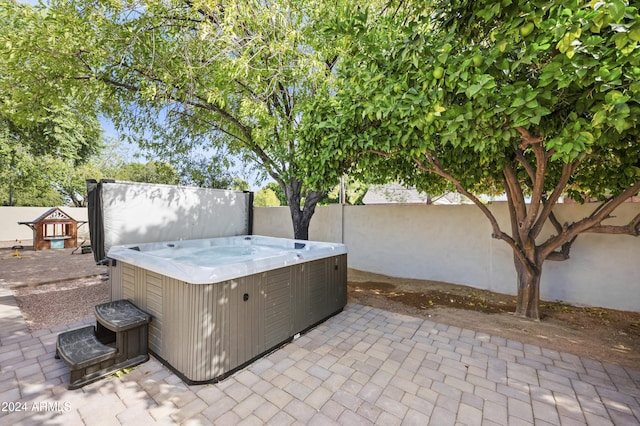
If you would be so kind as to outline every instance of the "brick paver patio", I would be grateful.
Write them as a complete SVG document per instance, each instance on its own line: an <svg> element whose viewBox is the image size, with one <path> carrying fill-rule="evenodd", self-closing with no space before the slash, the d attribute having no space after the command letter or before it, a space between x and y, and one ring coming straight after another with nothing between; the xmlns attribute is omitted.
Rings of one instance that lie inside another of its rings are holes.
<svg viewBox="0 0 640 426"><path fill-rule="evenodd" d="M369 425L629 425L640 424L640 372L485 334L350 303L344 311L307 333L217 384L188 386L154 358L126 374L103 380L74 391L67 390L69 370L63 362L54 358L56 333L86 324L90 320L30 334L9 289L0 288L0 425L45 424L73 425L120 424L142 425L151 424L291 425Z"/></svg>

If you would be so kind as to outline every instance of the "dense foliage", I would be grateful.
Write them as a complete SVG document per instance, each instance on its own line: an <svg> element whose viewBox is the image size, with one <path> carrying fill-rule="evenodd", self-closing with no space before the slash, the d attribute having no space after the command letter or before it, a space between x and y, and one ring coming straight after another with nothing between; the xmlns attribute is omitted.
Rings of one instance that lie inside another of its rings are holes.
<svg viewBox="0 0 640 426"><path fill-rule="evenodd" d="M16 43L20 43L18 36L32 25L43 25L37 22L29 23L22 18L35 13L31 7L12 2L2 1L0 5L0 181L0 203L6 205L59 205L65 202L64 196L54 184L62 179L69 171L82 166L102 148L102 128L98 120L95 100L82 96L77 96L78 90L71 92L60 91L53 77L47 77L36 70L37 66L46 68L35 59L37 50L26 57L15 53Z"/></svg>
<svg viewBox="0 0 640 426"><path fill-rule="evenodd" d="M78 113L71 107L47 108L46 114L41 117L21 114L29 109L29 105L11 105L10 99L5 101L0 106L0 190L3 195L0 200L2 205L60 205L64 203L64 197L52 183L57 182L72 170L83 166L91 156L96 154L102 147L102 128L96 118ZM8 84L7 79L0 78L0 84Z"/></svg>
<svg viewBox="0 0 640 426"><path fill-rule="evenodd" d="M84 108L95 103L129 135L138 136L142 145L156 151L162 159L167 154L190 155L222 146L247 162L257 163L261 172L277 182L287 196L296 238L307 238L309 222L325 188L324 182L315 190L305 184L304 158L300 156L299 124L304 110L317 94L327 90L339 48L317 26L338 10L348 11L358 2L337 2L330 8L323 2L293 0L261 1L185 1L145 0L137 2L98 0L52 0L46 9L34 11L3 0L5 20L11 24L9 31L0 31L0 53L5 56L18 85L31 89L12 95L12 99L32 99L36 97L74 96Z"/></svg>
<svg viewBox="0 0 640 426"><path fill-rule="evenodd" d="M367 11L330 22L327 30L351 41L352 51L337 66L341 83L331 95L317 101L304 127L309 141L321 141L308 151L310 177L327 168L338 176L346 171L361 173L377 181L402 181L434 195L453 188L473 200L491 222L494 236L512 246L518 276L519 314L537 319L539 282L544 260L567 260L572 243L581 232L640 233L640 213L625 226L607 226L604 222L621 202L640 191L640 130L637 125L640 110L640 18L637 5L622 1L486 1L455 0L427 2L411 1L392 13L373 19ZM602 201L589 216L572 224L560 224L552 208L564 194L580 200L596 198ZM511 229L504 231L488 207L476 196L485 193L507 193L511 219ZM541 242L539 237L545 223L554 226L556 234Z"/></svg>
<svg viewBox="0 0 640 426"><path fill-rule="evenodd" d="M267 187L265 187L256 192L254 198L254 206L263 207L273 207L280 206L280 202L277 195L275 191Z"/></svg>

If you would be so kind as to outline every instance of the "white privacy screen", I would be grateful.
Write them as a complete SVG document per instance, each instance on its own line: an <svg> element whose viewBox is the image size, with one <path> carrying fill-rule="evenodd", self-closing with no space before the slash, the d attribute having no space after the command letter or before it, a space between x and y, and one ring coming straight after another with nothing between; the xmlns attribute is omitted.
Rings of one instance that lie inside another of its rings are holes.
<svg viewBox="0 0 640 426"><path fill-rule="evenodd" d="M111 246L135 243L184 240L242 235L251 234L251 193L203 188L117 181L103 181L98 184L98 200L93 207L101 211L102 219L103 253L108 253ZM91 225L98 234L101 230L99 224Z"/></svg>

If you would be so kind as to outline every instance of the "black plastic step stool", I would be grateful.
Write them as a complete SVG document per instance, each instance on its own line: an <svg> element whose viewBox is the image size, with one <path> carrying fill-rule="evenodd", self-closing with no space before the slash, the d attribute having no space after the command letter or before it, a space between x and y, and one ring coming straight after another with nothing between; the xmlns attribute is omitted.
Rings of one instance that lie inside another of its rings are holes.
<svg viewBox="0 0 640 426"><path fill-rule="evenodd" d="M65 332L58 335L56 349L56 357L62 359L65 363L69 365L71 371L69 389L76 389L102 377L100 372L114 365L117 352L116 348L105 345L96 338L94 326L87 326L82 328Z"/></svg>
<svg viewBox="0 0 640 426"><path fill-rule="evenodd" d="M130 362L134 365L148 360L148 324L151 320L151 316L127 300L119 300L95 306L95 313L97 321L96 328L96 336L103 343L107 344L114 343L118 353L116 359L116 363Z"/></svg>
<svg viewBox="0 0 640 426"><path fill-rule="evenodd" d="M56 358L62 358L69 366L71 370L69 389L76 389L125 368L131 367L149 360L148 349L148 324L151 320L151 316L138 308L128 300L119 300L94 306L97 321L96 327L90 326L58 334L56 350Z"/></svg>

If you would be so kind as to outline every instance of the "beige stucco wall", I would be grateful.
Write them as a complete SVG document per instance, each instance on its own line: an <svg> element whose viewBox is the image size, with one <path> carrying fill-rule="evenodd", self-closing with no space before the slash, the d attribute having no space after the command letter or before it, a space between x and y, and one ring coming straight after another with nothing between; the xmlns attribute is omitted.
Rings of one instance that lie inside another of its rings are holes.
<svg viewBox="0 0 640 426"><path fill-rule="evenodd" d="M310 239L343 242L347 245L349 267L399 277L436 280L467 285L509 294L516 293L516 279L511 248L504 242L491 238L491 228L485 216L474 205L439 206L435 205L379 205L373 206L318 207L310 228ZM562 262L547 261L544 267L541 286L542 300L560 300L572 303L636 311L640 310L640 238L623 235L583 234L574 243L569 260ZM256 208L254 215L254 233L275 236L290 237L292 233L288 207L274 208ZM579 219L592 211L594 205L565 204L557 206L555 213L562 223ZM627 203L620 207L611 223L625 223L640 211L640 203ZM506 203L496 202L489 206L505 231L510 231ZM545 229L542 237L548 236L553 229Z"/></svg>
<svg viewBox="0 0 640 426"><path fill-rule="evenodd" d="M262 235L283 238L293 238L294 233L290 213L289 207L254 207L253 228L253 233L257 235ZM339 205L332 205L328 206L317 207L311 221L309 232L311 240L331 242L342 242L342 224L343 207Z"/></svg>
<svg viewBox="0 0 640 426"><path fill-rule="evenodd" d="M487 220L474 205L443 206L423 205L344 206L333 205L317 208L310 227L310 240L344 242L347 246L349 267L399 277L426 279L462 284L509 294L516 294L516 279L511 250L506 243L491 238L491 229ZM562 262L545 262L541 286L541 297L545 300L561 300L571 303L636 311L640 310L640 238L623 235L583 234L574 242L570 260ZM46 211L47 207L0 207L0 241L30 240L33 234L29 228L16 222L33 220ZM290 238L293 234L288 207L256 207L254 211L254 234ZM566 204L557 206L555 212L561 222L571 222L591 212L595 205ZM626 203L616 211L614 223L625 223L640 211L640 203ZM495 202L489 206L505 229L509 230L506 203ZM86 209L62 207L64 211L76 220L87 220ZM88 226L84 225L79 230L79 238L88 238ZM553 231L548 228L543 236Z"/></svg>
<svg viewBox="0 0 640 426"><path fill-rule="evenodd" d="M14 207L0 206L0 241L32 240L33 236L33 231L27 225L18 225L18 222L28 222L37 218L52 207ZM77 221L87 221L87 208L68 207L62 206L60 209ZM89 232L88 223L78 227L78 236L79 244L84 239L89 240Z"/></svg>

